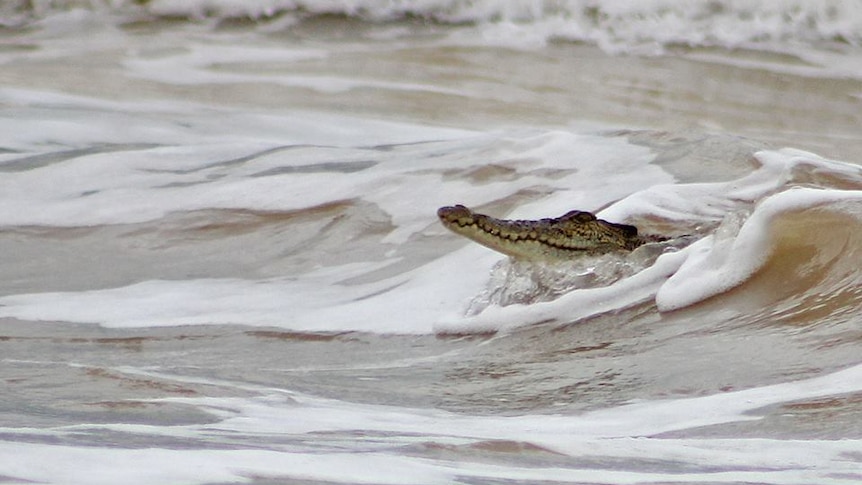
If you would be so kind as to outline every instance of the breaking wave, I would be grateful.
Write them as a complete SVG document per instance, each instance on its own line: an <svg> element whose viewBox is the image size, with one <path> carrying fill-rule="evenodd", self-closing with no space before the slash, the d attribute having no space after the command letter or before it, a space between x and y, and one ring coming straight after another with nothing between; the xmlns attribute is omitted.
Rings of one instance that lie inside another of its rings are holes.
<svg viewBox="0 0 862 485"><path fill-rule="evenodd" d="M743 293L746 304L761 308L772 306L781 314L796 309L802 311L833 306L858 308L862 300L858 287L862 279L858 266L862 245L862 192L797 188L780 193L763 201L736 234L729 237L718 231L702 249L695 251L675 274L659 290L656 297L657 307L663 311L678 309L734 289L728 297L732 298L734 293Z"/></svg>
<svg viewBox="0 0 862 485"><path fill-rule="evenodd" d="M797 151L759 152L757 158L763 167L746 178L726 184L697 184L660 187L633 195L603 211L614 219L649 218L681 221L723 205L724 214L719 225L702 233L703 237L687 246L671 247L639 263L634 255L611 261L606 266L615 269L616 273L602 269L601 258L576 271L567 266L552 272L542 268L523 269L516 263L503 263L495 268L488 289L474 301L465 320L443 322L436 327L439 332L456 333L514 328L541 322L569 323L643 304L653 304L660 313L703 305L740 314L758 314L770 320L793 319L818 311L825 317L856 314L862 303L862 275L857 264L862 253L862 191L835 188L849 184L859 188L859 168L829 162ZM830 180L829 186L808 183L815 172L830 173L820 181ZM686 211L675 210L676 204L686 204Z"/></svg>
<svg viewBox="0 0 862 485"><path fill-rule="evenodd" d="M862 44L862 9L854 0L828 0L813 2L802 0L715 0L707 2L681 2L672 0L628 1L562 0L423 0L417 1L377 0L263 0L252 2L229 0L63 0L46 1L14 0L0 5L0 25L19 26L73 11L88 11L121 16L120 22L132 19L138 21L150 19L229 20L241 19L288 29L301 20L326 15L333 15L375 22L412 19L427 23L479 26L490 37L503 37L516 44L542 42L555 39L594 43L610 51L639 51L660 49L671 45L774 48L776 44Z"/></svg>

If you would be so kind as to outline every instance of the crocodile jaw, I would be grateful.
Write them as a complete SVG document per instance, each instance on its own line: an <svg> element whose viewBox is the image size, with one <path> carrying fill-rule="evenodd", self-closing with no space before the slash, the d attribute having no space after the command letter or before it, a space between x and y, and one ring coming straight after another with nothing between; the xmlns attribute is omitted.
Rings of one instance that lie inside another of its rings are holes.
<svg viewBox="0 0 862 485"><path fill-rule="evenodd" d="M632 226L612 223L599 219L589 212L573 211L558 218L534 220L504 220L477 213L462 205L439 208L438 216L445 227L480 244L517 259L540 261L559 261L570 260L585 255L595 255L616 251L633 249L644 242L637 236L637 229Z"/></svg>

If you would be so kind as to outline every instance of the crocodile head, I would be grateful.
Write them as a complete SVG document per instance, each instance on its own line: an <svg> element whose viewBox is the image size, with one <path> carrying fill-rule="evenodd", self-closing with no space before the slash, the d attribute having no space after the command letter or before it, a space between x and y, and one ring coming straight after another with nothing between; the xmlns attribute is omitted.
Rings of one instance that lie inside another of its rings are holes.
<svg viewBox="0 0 862 485"><path fill-rule="evenodd" d="M593 255L623 250L632 250L645 242L638 234L637 228L633 226L608 222L597 218L591 213L577 210L569 212L560 217L535 220L504 220L477 213L462 205L439 208L438 216L445 227L478 243L514 258L538 261L552 261L567 260L588 254Z"/></svg>

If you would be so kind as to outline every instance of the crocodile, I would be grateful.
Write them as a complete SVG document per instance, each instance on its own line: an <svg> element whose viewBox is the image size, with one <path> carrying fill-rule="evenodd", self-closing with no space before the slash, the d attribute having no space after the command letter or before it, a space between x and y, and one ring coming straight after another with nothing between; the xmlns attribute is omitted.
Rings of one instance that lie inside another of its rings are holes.
<svg viewBox="0 0 862 485"><path fill-rule="evenodd" d="M666 239L658 236L639 236L636 226L609 222L598 218L590 212L574 210L556 218L547 218L536 220L505 220L478 213L462 205L441 207L437 213L444 226L454 232L487 247L517 259L532 261L563 261L586 255L598 255L619 251L630 251L648 242L656 242Z"/></svg>

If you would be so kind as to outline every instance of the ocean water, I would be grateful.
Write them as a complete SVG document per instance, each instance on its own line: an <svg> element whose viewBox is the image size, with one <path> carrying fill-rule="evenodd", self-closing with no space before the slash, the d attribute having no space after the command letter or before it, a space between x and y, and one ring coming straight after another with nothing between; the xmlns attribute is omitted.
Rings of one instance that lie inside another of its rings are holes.
<svg viewBox="0 0 862 485"><path fill-rule="evenodd" d="M217 0L83 1L3 2L0 12L0 482L60 484L449 484L857 484L862 479L862 5L854 1L589 2ZM459 203L502 218L542 218L580 209L672 239L633 251L547 265L520 263L447 232L436 219L436 208Z"/></svg>

